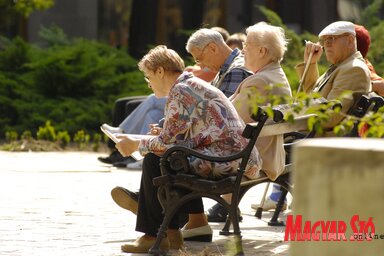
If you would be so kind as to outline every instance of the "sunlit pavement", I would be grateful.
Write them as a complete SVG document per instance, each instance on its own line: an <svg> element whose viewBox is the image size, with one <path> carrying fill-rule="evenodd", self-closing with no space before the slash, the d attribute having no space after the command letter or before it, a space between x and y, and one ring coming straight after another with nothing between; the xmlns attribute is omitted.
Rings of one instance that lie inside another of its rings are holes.
<svg viewBox="0 0 384 256"><path fill-rule="evenodd" d="M120 251L120 245L134 240L142 234L135 231L135 215L115 205L110 196L110 190L117 185L123 186L133 190L138 189L141 173L137 171L118 169L100 163L97 159L100 153L73 152L23 153L5 152L0 151L0 255L26 255L31 256L56 255L130 255ZM284 227L269 227L267 223L273 212L265 212L261 221L254 217L254 211L250 208L251 203L258 203L264 190L264 184L249 190L241 203L240 208L244 219L241 224L244 251L246 255L288 255L288 243L283 241L284 235ZM210 243L186 242L184 251L171 250L169 255L197 255L203 251L208 255L226 255L231 245L229 238L218 234L223 224L211 223L214 230L214 241ZM206 210L215 202L208 199L204 199Z"/></svg>

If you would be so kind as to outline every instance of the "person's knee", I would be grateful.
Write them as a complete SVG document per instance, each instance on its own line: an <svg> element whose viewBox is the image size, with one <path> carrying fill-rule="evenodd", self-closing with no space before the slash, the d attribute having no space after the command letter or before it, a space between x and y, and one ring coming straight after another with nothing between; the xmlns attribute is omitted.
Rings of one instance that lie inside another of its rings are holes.
<svg viewBox="0 0 384 256"><path fill-rule="evenodd" d="M153 161L159 160L160 158L160 157L153 153L149 153L145 155L143 161L143 163L147 163L147 162L151 163Z"/></svg>
<svg viewBox="0 0 384 256"><path fill-rule="evenodd" d="M160 169L159 165L160 163L160 157L152 153L147 153L149 154L146 154L143 160L143 171L149 169Z"/></svg>

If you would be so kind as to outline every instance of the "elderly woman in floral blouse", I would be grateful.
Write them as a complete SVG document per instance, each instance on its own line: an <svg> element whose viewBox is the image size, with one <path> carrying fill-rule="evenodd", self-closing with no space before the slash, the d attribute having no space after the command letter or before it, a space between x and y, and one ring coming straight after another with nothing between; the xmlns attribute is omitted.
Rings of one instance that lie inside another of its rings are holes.
<svg viewBox="0 0 384 256"><path fill-rule="evenodd" d="M121 246L123 251L133 253L146 253L154 243L157 231L163 219L162 209L157 197L157 188L152 183L153 178L161 175L159 164L161 155L170 147L177 145L183 145L207 154L218 156L229 155L240 151L246 146L247 140L241 135L245 125L229 100L220 90L187 72L183 72L184 68L184 62L176 52L164 46L157 46L144 56L137 66L144 74L149 86L158 97L168 96L165 111L165 121L163 127L158 136L149 139L135 140L128 137L120 137L121 141L115 145L123 156L127 156L138 149L144 157L141 183L139 194L138 209L137 214L136 231L146 233L133 243ZM210 179L216 179L223 176L235 174L239 162L207 164L197 159L191 159L191 164L197 174ZM182 247L183 241L176 216L169 226L168 235L161 243L161 250L176 249ZM256 176L261 167L261 162L256 147L253 152L245 175L251 178ZM200 208L196 213L204 214L201 199L191 202L190 208Z"/></svg>

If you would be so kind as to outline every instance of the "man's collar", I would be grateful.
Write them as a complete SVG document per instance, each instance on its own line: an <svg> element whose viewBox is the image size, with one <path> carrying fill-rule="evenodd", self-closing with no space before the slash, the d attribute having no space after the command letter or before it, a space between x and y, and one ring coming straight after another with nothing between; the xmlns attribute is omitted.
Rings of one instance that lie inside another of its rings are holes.
<svg viewBox="0 0 384 256"><path fill-rule="evenodd" d="M349 61L352 59L356 59L354 58L361 59L363 62L364 60L364 59L359 51L357 51L345 59L341 62L335 64L333 64L338 66Z"/></svg>
<svg viewBox="0 0 384 256"><path fill-rule="evenodd" d="M225 72L229 67L233 61L237 56L241 54L240 50L236 48L235 48L227 58L224 63L221 67L220 70L220 72Z"/></svg>

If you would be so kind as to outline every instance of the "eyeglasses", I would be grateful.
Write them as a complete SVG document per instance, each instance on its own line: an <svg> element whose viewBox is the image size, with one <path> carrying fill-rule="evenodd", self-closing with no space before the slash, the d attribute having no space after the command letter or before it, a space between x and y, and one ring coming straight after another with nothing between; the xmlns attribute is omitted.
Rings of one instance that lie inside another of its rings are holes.
<svg viewBox="0 0 384 256"><path fill-rule="evenodd" d="M348 34L343 34L341 35L337 35L324 37L319 39L319 42L321 46L323 46L329 43L332 44L339 38L344 37L350 35Z"/></svg>
<svg viewBox="0 0 384 256"><path fill-rule="evenodd" d="M200 53L199 57L194 58L196 63L196 64L200 64L203 56L204 54L205 49L207 48L208 44L205 46L204 46Z"/></svg>
<svg viewBox="0 0 384 256"><path fill-rule="evenodd" d="M145 76L144 75L144 79L147 84L148 84L148 88L152 88L152 87L149 77Z"/></svg>

